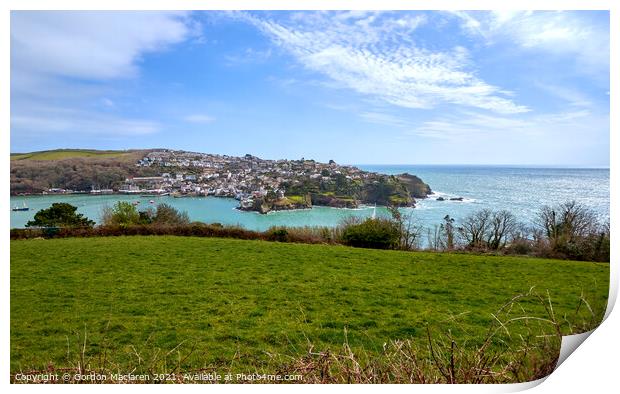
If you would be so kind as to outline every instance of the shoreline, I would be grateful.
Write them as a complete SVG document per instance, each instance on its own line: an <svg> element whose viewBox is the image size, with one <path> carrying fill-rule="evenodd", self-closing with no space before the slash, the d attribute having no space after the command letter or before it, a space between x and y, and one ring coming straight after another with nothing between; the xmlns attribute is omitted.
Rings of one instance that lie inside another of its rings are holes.
<svg viewBox="0 0 620 394"><path fill-rule="evenodd" d="M166 193L158 195L143 195L136 193L129 194L127 193L107 193L103 194L81 193L50 193L46 194L16 194L10 195L10 198L28 198L69 196L73 197L82 196L96 197L109 196L123 196L139 198L153 198L168 197L176 199L181 198L195 198L202 199L207 198L228 199L238 201L238 199L232 196L202 195L189 195L175 196L169 193ZM331 206L329 205L313 204L312 206L305 208L279 209L271 210L263 215L269 214L274 212L293 211L306 211L316 207L330 208L340 210L349 210L353 211L360 210L364 210L375 207L375 205L365 204L359 204L358 207L352 208ZM442 192L436 192L434 191L425 198L419 198L419 200L428 200L434 195ZM261 213L257 211L241 209L240 207L235 207L234 209L243 212L250 212ZM411 206L401 206L398 208L410 208L415 209L416 205ZM382 205L376 204L377 208L386 207L386 205Z"/></svg>

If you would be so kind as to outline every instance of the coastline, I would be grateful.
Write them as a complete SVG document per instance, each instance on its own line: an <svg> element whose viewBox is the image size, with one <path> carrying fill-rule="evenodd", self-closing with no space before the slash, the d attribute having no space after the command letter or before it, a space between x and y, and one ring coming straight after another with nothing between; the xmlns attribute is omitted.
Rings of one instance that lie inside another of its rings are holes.
<svg viewBox="0 0 620 394"><path fill-rule="evenodd" d="M530 223L542 205L552 205L574 199L590 207L604 221L609 220L610 204L609 184L611 175L607 169L560 169L538 168L530 170L517 170L500 167L494 168L468 167L451 168L447 166L428 166L423 170L416 166L393 168L377 167L364 169L389 173L415 172L433 187L434 194L425 199L420 199L415 209L405 208L404 211L412 212L417 223L427 228L440 224L445 216L449 215L458 221L477 210L484 208L495 210L506 209L516 213L522 222ZM246 215L236 208L238 201L231 197L216 196L175 198L168 196L147 198L119 193L108 195L77 193L56 193L47 195L37 194L10 195L10 206L28 204L31 212L9 212L11 227L21 228L40 209L48 208L51 203L65 201L77 206L80 213L95 220L99 220L101 207L114 204L118 200L142 200L138 208L142 210L154 206L148 203L149 199L168 203L181 211L187 211L192 220L210 223L239 224L248 229L264 230L271 226L336 226L344 216L368 217L372 211L362 205L357 208L336 208L316 205L316 209L299 209L266 214ZM438 196L463 196L465 201L435 201ZM377 215L387 215L386 209L377 204Z"/></svg>

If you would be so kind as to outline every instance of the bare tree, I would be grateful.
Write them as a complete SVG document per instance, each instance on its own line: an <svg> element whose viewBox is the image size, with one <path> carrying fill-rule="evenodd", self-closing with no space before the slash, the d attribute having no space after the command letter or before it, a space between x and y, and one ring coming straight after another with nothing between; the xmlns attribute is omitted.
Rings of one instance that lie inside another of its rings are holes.
<svg viewBox="0 0 620 394"><path fill-rule="evenodd" d="M430 228L427 229L427 233L428 249L437 251L441 249L441 235L440 226L436 224L435 224L432 229Z"/></svg>
<svg viewBox="0 0 620 394"><path fill-rule="evenodd" d="M515 216L510 212L506 210L502 210L492 213L490 223L489 230L486 242L488 248L495 250L505 247L509 236L513 234L517 228L517 221Z"/></svg>
<svg viewBox="0 0 620 394"><path fill-rule="evenodd" d="M455 227L454 225L455 219L450 217L448 214L444 218L444 223L440 224L440 229L442 249L447 250L453 250L455 247Z"/></svg>
<svg viewBox="0 0 620 394"><path fill-rule="evenodd" d="M472 214L463 219L460 224L459 232L467 244L467 247L472 248L480 248L484 246L490 232L490 229L492 225L493 214L491 210L487 209L483 209Z"/></svg>
<svg viewBox="0 0 620 394"><path fill-rule="evenodd" d="M415 222L412 213L404 214L399 210L397 206L389 205L387 208L393 220L398 227L400 235L398 248L404 250L411 250L416 249L419 247L421 235L423 227L419 225Z"/></svg>
<svg viewBox="0 0 620 394"><path fill-rule="evenodd" d="M537 215L536 224L543 230L553 248L576 242L580 238L582 238L595 231L597 223L595 214L589 209L575 201L570 201L558 205L554 207L544 206Z"/></svg>

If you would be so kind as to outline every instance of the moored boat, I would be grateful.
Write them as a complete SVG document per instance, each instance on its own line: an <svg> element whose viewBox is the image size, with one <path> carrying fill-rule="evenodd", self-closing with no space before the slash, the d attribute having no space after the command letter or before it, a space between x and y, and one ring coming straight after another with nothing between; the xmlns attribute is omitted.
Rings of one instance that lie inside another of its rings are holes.
<svg viewBox="0 0 620 394"><path fill-rule="evenodd" d="M16 206L12 208L12 211L29 211L29 207L27 206L25 202L23 203L23 207Z"/></svg>

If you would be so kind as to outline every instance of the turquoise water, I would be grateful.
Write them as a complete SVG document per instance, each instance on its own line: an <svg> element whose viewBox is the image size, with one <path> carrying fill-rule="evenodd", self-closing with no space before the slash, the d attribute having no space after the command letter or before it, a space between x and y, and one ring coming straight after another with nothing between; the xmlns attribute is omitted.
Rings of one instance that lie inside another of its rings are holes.
<svg viewBox="0 0 620 394"><path fill-rule="evenodd" d="M602 220L609 220L610 198L609 169L511 168L507 167L459 166L387 166L359 165L361 169L390 174L408 172L420 176L436 192L430 198L418 201L416 208L403 210L412 212L416 220L424 226L432 226L441 222L442 218L448 214L458 220L481 208L508 209L525 222L530 222L539 208L546 204L551 205L573 199L584 204L596 212ZM165 202L181 210L187 211L191 219L208 223L239 224L249 229L264 230L272 226L335 226L348 216L368 217L372 215L374 208L344 209L317 207L307 210L272 212L266 215L236 210L238 202L234 199L210 197L175 198L167 196L154 198L118 195L97 196L81 195L55 195L45 196L11 197L11 206L22 206L24 201L30 207L29 211L11 213L11 228L24 227L37 211L48 207L54 202L67 202L78 207L79 212L98 222L104 207L111 206L117 201L141 201L137 208L142 210L161 202ZM463 197L464 201L436 201L437 196L452 197ZM386 214L385 209L377 207L377 215ZM150 204L148 200L154 200L156 204Z"/></svg>

